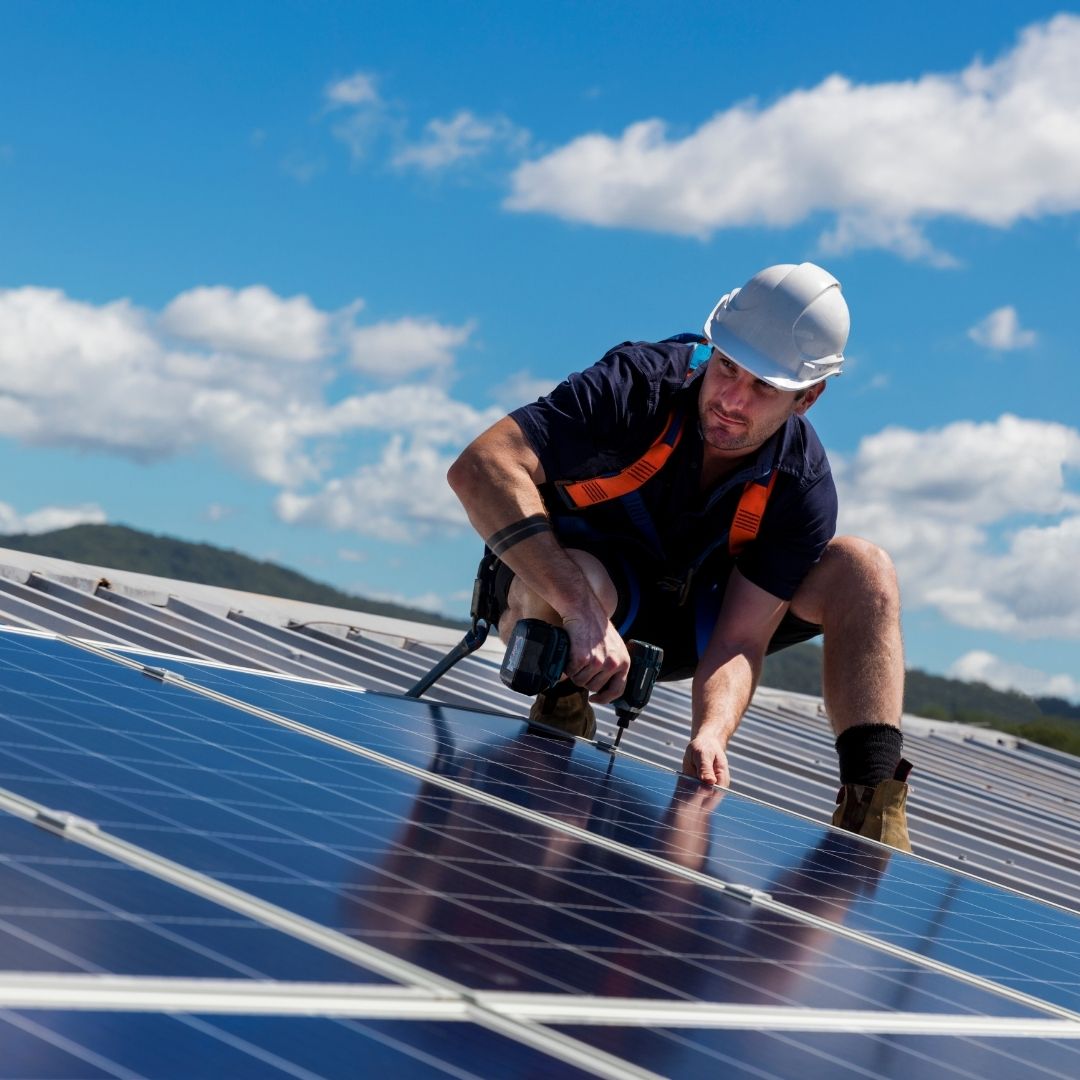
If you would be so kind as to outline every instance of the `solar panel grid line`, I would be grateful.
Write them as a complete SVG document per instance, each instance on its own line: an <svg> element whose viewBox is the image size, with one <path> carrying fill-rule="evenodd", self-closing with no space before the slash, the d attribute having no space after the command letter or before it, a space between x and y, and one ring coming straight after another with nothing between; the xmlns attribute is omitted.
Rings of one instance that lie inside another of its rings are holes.
<svg viewBox="0 0 1080 1080"><path fill-rule="evenodd" d="M634 860L721 892L730 889L728 883L561 821L547 817L513 803L319 730L190 682L184 682L184 688L231 706L291 730L296 731L468 798L508 811L515 816L542 825L627 856ZM1075 1019L1079 1015L1065 1008L905 949L775 900L758 897L754 902L776 914L832 932L841 937L856 941L911 964L915 964L1003 996L1038 1010L1043 1010L1068 1019ZM96 650L107 660L117 660L106 650Z"/></svg>
<svg viewBox="0 0 1080 1080"><path fill-rule="evenodd" d="M128 1069L114 1061L85 1047L37 1022L31 1017L22 1016L16 1011L0 1010L0 1019L56 1048L86 1064L101 1070L117 1080L146 1080L145 1076Z"/></svg>
<svg viewBox="0 0 1080 1080"><path fill-rule="evenodd" d="M435 994L417 987L381 985L150 976L124 976L108 974L44 974L0 971L0 1008L110 1011L178 1012L283 1016L317 1016L360 1019L392 1018L396 1019L469 1020L469 993Z"/></svg>
<svg viewBox="0 0 1080 1080"><path fill-rule="evenodd" d="M42 953L74 967L86 969L87 965L84 958L55 942L29 931L6 918L0 917L0 930L9 935L12 939L19 940L34 947Z"/></svg>
<svg viewBox="0 0 1080 1080"><path fill-rule="evenodd" d="M245 1055L298 1080L325 1080L325 1078L312 1071L294 1064L283 1057L248 1040L237 1036L221 1027L199 1017L188 1014L176 1014L173 1019L225 1044Z"/></svg>
<svg viewBox="0 0 1080 1080"><path fill-rule="evenodd" d="M259 972L219 953L214 953L188 938L165 927L145 921L139 921L139 927L196 952L200 952L224 966L232 967L238 974L248 978L258 977ZM130 915L114 905L102 902L99 898L57 882L54 878L35 867L21 864L18 868L21 873L36 877L40 881L69 892L74 898L85 901L97 907L102 913L135 921ZM0 919L6 931L13 936L28 940L44 951L60 956L60 952L53 943L28 933L27 929ZM89 970L99 970L96 965L87 965L82 958L64 949L64 958L76 966ZM37 911L39 917L45 913ZM0 972L0 979L6 974Z"/></svg>
<svg viewBox="0 0 1080 1080"><path fill-rule="evenodd" d="M459 994L459 987L420 967L398 959L297 914L102 830L96 824L35 803L0 787L0 808L35 825L41 820L52 822L68 821L62 831L64 838L117 860L261 923L397 981L423 987L432 992Z"/></svg>

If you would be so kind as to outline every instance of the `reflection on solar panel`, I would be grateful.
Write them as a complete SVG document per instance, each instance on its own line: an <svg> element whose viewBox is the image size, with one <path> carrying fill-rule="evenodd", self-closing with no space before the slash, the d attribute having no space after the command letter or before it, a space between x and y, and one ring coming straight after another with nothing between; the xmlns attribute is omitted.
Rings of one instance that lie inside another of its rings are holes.
<svg viewBox="0 0 1080 1080"><path fill-rule="evenodd" d="M721 1066L735 1076L975 1076L1080 1076L1080 919L1075 914L830 829L736 794L711 790L627 756L531 731L521 719L161 657L141 662L47 638L0 632L0 811L0 1077L169 1076L351 1076L390 1067L401 1075L692 1075Z"/></svg>

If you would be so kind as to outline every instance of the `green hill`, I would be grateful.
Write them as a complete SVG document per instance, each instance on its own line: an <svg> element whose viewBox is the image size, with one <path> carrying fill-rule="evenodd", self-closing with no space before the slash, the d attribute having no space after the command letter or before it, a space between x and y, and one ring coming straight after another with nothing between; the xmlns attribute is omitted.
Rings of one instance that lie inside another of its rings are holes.
<svg viewBox="0 0 1080 1080"><path fill-rule="evenodd" d="M0 547L89 564L229 588L443 626L462 627L464 622L401 605L354 596L271 562L256 560L244 555L205 544L198 544L146 533L125 526L113 525L81 525L42 534L22 534L0 535Z"/></svg>
<svg viewBox="0 0 1080 1080"><path fill-rule="evenodd" d="M1058 698L1031 698L1020 693L999 691L983 683L969 682L932 675L917 669L909 669L906 676L904 708L909 713L934 719L985 726L1019 735L1030 740L1080 755L1080 707ZM821 696L821 647L805 643L767 657L761 684L774 688Z"/></svg>

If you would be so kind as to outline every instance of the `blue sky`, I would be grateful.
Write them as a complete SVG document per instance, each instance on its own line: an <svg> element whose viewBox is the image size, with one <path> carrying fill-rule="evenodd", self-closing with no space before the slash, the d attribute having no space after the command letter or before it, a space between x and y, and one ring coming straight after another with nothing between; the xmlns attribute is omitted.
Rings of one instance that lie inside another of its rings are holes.
<svg viewBox="0 0 1080 1080"><path fill-rule="evenodd" d="M820 261L841 279L853 316L848 367L810 414L835 462L845 530L869 536L891 550L902 575L909 664L1080 700L1080 442L1076 315L1080 260L1080 13L1029 2L938 5L649 3L515 3L5 4L0 52L0 528L5 532L100 520L237 549L353 590L463 615L479 548L443 480L448 461L482 427L618 343L698 328L718 296L772 262Z"/></svg>

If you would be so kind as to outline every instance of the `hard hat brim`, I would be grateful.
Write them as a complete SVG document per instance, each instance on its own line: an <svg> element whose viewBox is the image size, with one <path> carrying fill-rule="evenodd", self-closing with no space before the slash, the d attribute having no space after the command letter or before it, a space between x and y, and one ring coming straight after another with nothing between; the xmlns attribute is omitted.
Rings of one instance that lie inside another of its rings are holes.
<svg viewBox="0 0 1080 1080"><path fill-rule="evenodd" d="M733 333L721 322L713 316L706 327L706 336L712 345L735 363L763 381L782 390L796 391L808 388L834 375L840 375L844 357L839 355L803 364L805 377L797 377L788 369L765 355Z"/></svg>

